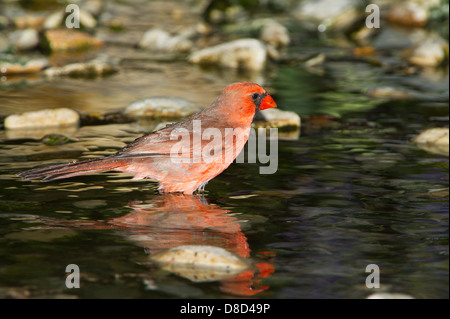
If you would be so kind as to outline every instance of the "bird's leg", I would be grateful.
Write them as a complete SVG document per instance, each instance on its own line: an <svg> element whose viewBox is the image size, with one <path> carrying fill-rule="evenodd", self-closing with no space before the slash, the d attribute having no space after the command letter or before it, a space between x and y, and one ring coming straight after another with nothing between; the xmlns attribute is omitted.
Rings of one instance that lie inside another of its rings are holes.
<svg viewBox="0 0 450 319"><path fill-rule="evenodd" d="M204 194L206 185L208 182L204 182L206 183L201 184L198 189L197 191L202 194Z"/></svg>

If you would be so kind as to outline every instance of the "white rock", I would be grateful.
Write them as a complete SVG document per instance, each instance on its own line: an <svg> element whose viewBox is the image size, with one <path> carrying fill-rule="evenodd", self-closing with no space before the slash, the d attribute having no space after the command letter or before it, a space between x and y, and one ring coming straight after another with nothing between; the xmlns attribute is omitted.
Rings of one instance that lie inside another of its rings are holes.
<svg viewBox="0 0 450 319"><path fill-rule="evenodd" d="M261 41L254 39L246 38L225 43L215 46L203 49L193 53L188 58L189 62L201 64L213 64L236 69L261 70L264 68L267 58L268 51L265 45Z"/></svg>
<svg viewBox="0 0 450 319"><path fill-rule="evenodd" d="M434 66L438 65L448 56L449 48L448 41L445 40L437 36L431 36L424 40L410 52L405 53L408 55L408 61L413 64L420 66Z"/></svg>
<svg viewBox="0 0 450 319"><path fill-rule="evenodd" d="M258 113L256 120L254 124L255 127L263 127L270 128L268 127L279 128L288 127L297 128L301 126L301 120L300 116L296 113L291 111L285 111L274 108L263 110Z"/></svg>
<svg viewBox="0 0 450 319"><path fill-rule="evenodd" d="M34 49L39 43L39 36L37 31L33 29L29 28L29 29L22 30L18 30L11 33L9 37L11 42L14 46L16 48L19 50L27 50Z"/></svg>
<svg viewBox="0 0 450 319"><path fill-rule="evenodd" d="M366 95L373 98L388 99L398 99L403 100L407 99L411 99L415 96L412 93L404 89L387 86L379 86L381 87L370 88L366 93Z"/></svg>
<svg viewBox="0 0 450 319"><path fill-rule="evenodd" d="M417 136L412 140L419 148L431 153L449 156L449 128L432 128L424 131Z"/></svg>
<svg viewBox="0 0 450 319"><path fill-rule="evenodd" d="M315 28L322 32L329 28L337 30L344 30L351 26L361 17L365 10L357 9L361 2L357 0L308 0L306 1L302 1L294 11L293 14L295 18L304 23L312 22Z"/></svg>
<svg viewBox="0 0 450 319"><path fill-rule="evenodd" d="M151 257L152 261L159 265L161 268L196 282L202 282L219 280L232 277L247 269L249 265L244 259L222 248L213 246L203 245L188 245L186 246L179 246L157 254Z"/></svg>
<svg viewBox="0 0 450 319"><path fill-rule="evenodd" d="M397 24L408 26L418 27L423 26L427 23L429 17L429 13L427 8L419 3L418 3L408 1L395 4L390 7L387 13L387 20L392 23Z"/></svg>
<svg viewBox="0 0 450 319"><path fill-rule="evenodd" d="M21 62L15 61L7 62L9 61L0 62L0 74L25 74L38 72L49 65L49 62L47 58L38 58L27 61L26 60Z"/></svg>
<svg viewBox="0 0 450 319"><path fill-rule="evenodd" d="M189 51L192 47L192 42L188 39L181 35L177 35L173 36L166 31L159 29L151 29L144 33L138 45L142 48L159 51L180 52L184 52Z"/></svg>
<svg viewBox="0 0 450 319"><path fill-rule="evenodd" d="M276 48L283 47L287 46L290 42L290 38L288 30L284 26L279 23L275 21L270 21L264 25L261 31L260 35L260 39L273 46Z"/></svg>
<svg viewBox="0 0 450 319"><path fill-rule="evenodd" d="M65 17L68 18L66 15L70 14L70 12L66 13L65 10L60 10L53 13L47 17L44 23L44 29L48 30L51 29L55 29L65 25ZM97 24L97 22L90 12L80 9L79 12L79 21L80 25L86 28L90 29L94 28ZM68 21L73 22L73 18L70 17Z"/></svg>
<svg viewBox="0 0 450 319"><path fill-rule="evenodd" d="M46 109L38 111L32 112L27 112L20 114L16 114L10 115L5 119L4 124L6 129L18 129L44 127L67 126L74 125L78 124L79 120L79 114L71 109L65 108L60 108L56 109Z"/></svg>
<svg viewBox="0 0 450 319"><path fill-rule="evenodd" d="M127 106L123 112L123 114L133 117L184 117L201 111L201 107L194 103L186 99L174 97L153 97L134 102Z"/></svg>

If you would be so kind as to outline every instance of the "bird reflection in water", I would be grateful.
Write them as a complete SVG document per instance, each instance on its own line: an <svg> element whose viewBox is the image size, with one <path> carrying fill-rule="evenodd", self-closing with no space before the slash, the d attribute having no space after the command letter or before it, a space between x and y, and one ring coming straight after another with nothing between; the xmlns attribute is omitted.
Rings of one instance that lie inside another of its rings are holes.
<svg viewBox="0 0 450 319"><path fill-rule="evenodd" d="M195 245L200 248L205 247L219 248L212 251L220 251L224 249L249 265L232 276L224 276L223 272L213 266L204 265L192 273L192 268L174 271L178 275L194 281L220 281L220 289L224 292L232 294L250 296L266 290L269 286L263 286L261 279L268 276L274 271L273 264L268 260L262 262L251 264L250 257L250 249L246 237L242 231L240 221L228 211L212 204L208 204L205 198L200 196L177 194L165 194L148 201L134 202L128 206L134 210L127 215L109 220L109 224L119 228L122 235L139 246L144 247L150 258L157 256L174 248ZM217 260L223 256L212 256Z"/></svg>
<svg viewBox="0 0 450 319"><path fill-rule="evenodd" d="M104 221L82 220L62 220L39 216L38 222L46 224L31 229L67 228L84 229L115 229L117 233L138 246L144 248L149 257L150 264L172 272L177 275L195 282L204 282L219 281L221 291L230 294L244 296L251 296L270 288L262 284L262 279L271 275L274 271L272 260L273 252L259 252L260 262L252 262L251 253L246 237L242 230L240 221L229 211L208 203L204 197L172 193L154 196L147 201L132 202L127 206L133 210L126 215ZM186 248L200 249L201 255L210 254L208 258L200 258L188 259L193 256L188 256ZM155 263L160 256L169 260L168 264ZM226 268L232 266L236 259L239 265L246 265L240 268ZM184 265L184 267L174 267L175 262ZM170 255L174 248L180 254Z"/></svg>

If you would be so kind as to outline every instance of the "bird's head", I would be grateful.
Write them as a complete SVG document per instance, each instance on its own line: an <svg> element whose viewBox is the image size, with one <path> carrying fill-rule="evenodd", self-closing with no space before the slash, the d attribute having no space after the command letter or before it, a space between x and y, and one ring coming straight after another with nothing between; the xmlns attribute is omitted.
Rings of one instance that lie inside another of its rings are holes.
<svg viewBox="0 0 450 319"><path fill-rule="evenodd" d="M267 92L264 88L257 84L250 82L237 82L229 85L222 90L222 95L226 96L231 99L232 106L238 109L234 110L241 114L241 116L253 118L255 113L260 110L277 107L276 103L273 99Z"/></svg>

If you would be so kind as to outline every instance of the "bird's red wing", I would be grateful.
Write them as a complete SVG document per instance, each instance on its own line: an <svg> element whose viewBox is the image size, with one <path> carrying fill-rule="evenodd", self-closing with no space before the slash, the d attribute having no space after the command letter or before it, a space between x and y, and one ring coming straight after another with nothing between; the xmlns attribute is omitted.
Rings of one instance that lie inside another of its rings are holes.
<svg viewBox="0 0 450 319"><path fill-rule="evenodd" d="M230 140L232 147L226 141L229 137L229 133L223 128L218 128L215 132L219 136L209 136L207 128L214 128L214 126L204 126L200 132L193 132L191 127L191 130L178 126L170 126L137 139L116 155L117 158L141 158L150 157L154 158L169 157L175 157L178 159L194 159L195 162L206 155L201 155L205 151L211 161L220 162L224 154L225 146L227 143L227 151L233 151L236 146L236 138ZM247 136L246 136L242 145L246 143ZM227 159L233 161L237 154L233 158ZM242 139L242 136L238 136L237 139Z"/></svg>

